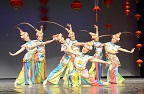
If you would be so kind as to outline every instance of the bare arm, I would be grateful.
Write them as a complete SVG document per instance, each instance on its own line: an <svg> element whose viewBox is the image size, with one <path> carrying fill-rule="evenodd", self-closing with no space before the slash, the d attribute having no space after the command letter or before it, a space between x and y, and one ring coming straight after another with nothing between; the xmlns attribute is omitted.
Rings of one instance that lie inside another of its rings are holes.
<svg viewBox="0 0 144 94"><path fill-rule="evenodd" d="M50 40L47 41L43 42L42 41L42 45L45 45L50 43L54 41L54 39Z"/></svg>
<svg viewBox="0 0 144 94"><path fill-rule="evenodd" d="M10 52L8 53L12 56L14 56L19 54L25 50L25 47L21 47L21 49L14 53L14 54Z"/></svg>
<svg viewBox="0 0 144 94"><path fill-rule="evenodd" d="M84 46L85 43L83 42L77 42L72 44L75 46Z"/></svg>
<svg viewBox="0 0 144 94"><path fill-rule="evenodd" d="M93 62L98 62L107 64L111 64L113 62L109 62L98 59L94 58L93 58L88 61Z"/></svg>
<svg viewBox="0 0 144 94"><path fill-rule="evenodd" d="M94 25L94 27L96 30L96 35L99 36L98 30L98 26L96 25Z"/></svg>
<svg viewBox="0 0 144 94"><path fill-rule="evenodd" d="M132 48L131 51L127 50L128 49L119 48L118 50L123 52L132 53L134 52L135 48Z"/></svg>

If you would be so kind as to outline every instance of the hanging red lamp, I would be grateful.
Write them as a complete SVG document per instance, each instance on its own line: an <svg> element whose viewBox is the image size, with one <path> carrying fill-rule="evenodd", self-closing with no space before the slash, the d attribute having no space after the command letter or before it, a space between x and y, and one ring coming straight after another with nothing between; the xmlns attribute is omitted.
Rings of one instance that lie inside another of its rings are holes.
<svg viewBox="0 0 144 94"><path fill-rule="evenodd" d="M47 7L46 9L45 7L41 9L41 11L45 16L48 12Z"/></svg>
<svg viewBox="0 0 144 94"><path fill-rule="evenodd" d="M112 0L104 0L104 4L108 7L112 4Z"/></svg>
<svg viewBox="0 0 144 94"><path fill-rule="evenodd" d="M131 10L127 9L125 11L126 15L129 15L130 11Z"/></svg>
<svg viewBox="0 0 144 94"><path fill-rule="evenodd" d="M17 9L22 6L23 2L22 4L22 0L12 0L10 1L12 8L13 6L16 10Z"/></svg>
<svg viewBox="0 0 144 94"><path fill-rule="evenodd" d="M130 11L130 4L129 0L125 0L125 11L126 15L129 15Z"/></svg>
<svg viewBox="0 0 144 94"><path fill-rule="evenodd" d="M96 22L98 22L98 10L101 10L97 4L95 7L94 5L93 11L96 10Z"/></svg>
<svg viewBox="0 0 144 94"><path fill-rule="evenodd" d="M144 62L140 59L139 59L135 62L137 63L140 68L142 66L140 65Z"/></svg>
<svg viewBox="0 0 144 94"><path fill-rule="evenodd" d="M71 3L71 8L75 10L76 11L77 11L82 8L82 3L80 1L76 0Z"/></svg>
<svg viewBox="0 0 144 94"><path fill-rule="evenodd" d="M48 1L49 0L41 0L41 2L45 7L47 5Z"/></svg>
<svg viewBox="0 0 144 94"><path fill-rule="evenodd" d="M108 31L112 28L112 24L108 23L107 25L106 23L106 29L107 27Z"/></svg>
<svg viewBox="0 0 144 94"><path fill-rule="evenodd" d="M140 35L143 33L140 31L136 31L135 33L138 38L140 38Z"/></svg>
<svg viewBox="0 0 144 94"><path fill-rule="evenodd" d="M141 16L141 15L137 13L135 16L135 17L138 21L139 19Z"/></svg>
<svg viewBox="0 0 144 94"><path fill-rule="evenodd" d="M139 51L142 47L142 44L138 44L137 43L136 48L138 48Z"/></svg>

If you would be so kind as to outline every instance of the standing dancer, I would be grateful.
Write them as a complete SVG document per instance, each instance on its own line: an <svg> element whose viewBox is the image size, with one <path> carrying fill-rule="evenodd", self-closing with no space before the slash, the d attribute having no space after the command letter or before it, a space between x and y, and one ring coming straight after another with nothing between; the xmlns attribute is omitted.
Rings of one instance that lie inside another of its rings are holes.
<svg viewBox="0 0 144 94"><path fill-rule="evenodd" d="M104 45L100 42L99 41L99 35L98 30L98 26L94 25L95 30L96 28L96 33L91 33L93 32L88 33L92 36L92 41L94 41L94 49L95 51L94 58L102 60L102 56L103 56L102 50ZM101 83L102 69L102 64L98 62L93 62L91 67L89 71L89 72L95 79L96 81L97 79L98 84L103 85L102 81Z"/></svg>
<svg viewBox="0 0 144 94"><path fill-rule="evenodd" d="M94 58L93 56L89 56L87 53L91 50L92 50L93 41L89 42L85 43L85 44L82 49L82 52L79 52L80 56L76 56L74 62L74 67L75 67L73 71L69 74L69 78L71 86L77 86L81 85L81 77L85 79L88 79L91 85L99 85L95 79L91 76L86 68L86 64L89 62L99 62L109 64L112 62L108 62Z"/></svg>
<svg viewBox="0 0 144 94"><path fill-rule="evenodd" d="M50 43L54 41L54 39L43 42L43 34L44 36L43 31L43 26L40 26L40 30L36 29L35 28L37 41L39 45L38 47L37 45L37 52L35 56L35 69L34 73L35 73L32 80L34 84L35 83L42 83L43 81L46 77L46 58L45 53L46 55L45 50L45 45Z"/></svg>
<svg viewBox="0 0 144 94"><path fill-rule="evenodd" d="M112 35L111 40L111 42L108 42L104 44L106 53L106 57L107 61L112 62L112 64L110 65L108 65L107 76L107 82L113 84L114 82L114 84L118 83L122 83L124 80L124 79L118 72L118 67L120 64L120 62L117 56L116 55L118 52L119 51L130 53L133 53L135 48L134 48L130 51L127 50L120 47L120 46L114 44L118 42L119 42L121 33L119 31L119 33Z"/></svg>
<svg viewBox="0 0 144 94"><path fill-rule="evenodd" d="M80 46L84 46L84 42L78 42L75 38L75 33L73 32L71 24L67 24L67 25L69 28L70 29L66 28L65 29L68 33L68 38L66 38L66 42L70 45L71 45L72 50L76 52L75 53L81 52L80 51ZM68 85L69 84L68 75L74 68L73 61L74 63L74 58L70 58L70 63L69 61L68 66L65 73L63 78L64 82L64 85Z"/></svg>
<svg viewBox="0 0 144 94"><path fill-rule="evenodd" d="M34 56L36 52L37 48L35 47L38 46L37 42L34 42L36 41L30 39L29 34L27 32L23 32L19 27L17 27L20 32L20 36L22 40L26 42L26 43L22 45L20 50L19 50L13 54L14 53L9 52L10 55L13 56L20 54L22 52L26 49L27 51L26 55L25 53L22 63L23 61L23 66L21 71L17 79L16 79L14 84L16 85L19 84L32 84L31 79L33 74L32 69L32 65L34 62Z"/></svg>
<svg viewBox="0 0 144 94"><path fill-rule="evenodd" d="M67 68L68 67L68 63L72 61L70 61L71 53L76 54L75 52L71 50L71 45L67 43L64 39L62 34L57 34L52 37L57 41L61 43L61 51L64 51L65 53L62 57L62 59L61 59L59 64L58 65L48 76L44 81L43 84L45 86L47 82L47 81L52 84L58 84L60 78L62 74L66 67Z"/></svg>

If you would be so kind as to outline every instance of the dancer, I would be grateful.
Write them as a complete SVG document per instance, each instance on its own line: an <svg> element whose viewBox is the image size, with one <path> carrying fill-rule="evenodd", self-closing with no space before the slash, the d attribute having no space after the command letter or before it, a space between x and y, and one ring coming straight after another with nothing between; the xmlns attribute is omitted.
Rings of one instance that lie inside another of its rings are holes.
<svg viewBox="0 0 144 94"><path fill-rule="evenodd" d="M94 58L102 60L103 55L102 51L104 44L103 45L100 41L99 43L99 37L98 26L96 25L94 25L95 30L96 28L96 33L91 33L93 32L88 33L92 36L92 41L94 41L94 49L95 51ZM98 80L96 81L101 85L103 85L102 80L101 82L102 70L102 64L98 62L93 62L91 67L89 71L89 73L96 79L94 80Z"/></svg>
<svg viewBox="0 0 144 94"><path fill-rule="evenodd" d="M14 84L16 85L18 84L22 84L20 85L25 84L32 84L31 79L33 74L32 69L33 64L32 66L33 62L34 64L34 56L36 52L37 48L35 47L38 46L37 42L33 40L31 40L28 33L27 32L23 32L19 27L17 27L20 32L20 36L22 40L26 42L26 43L21 46L21 49L14 53L14 54L10 52L8 53L12 56L15 56L19 54L25 50L26 48L27 52L26 55L25 53L22 63L23 61L23 66L21 71L17 79L16 79Z"/></svg>
<svg viewBox="0 0 144 94"><path fill-rule="evenodd" d="M110 65L108 65L107 76L107 82L113 84L114 82L114 84L118 83L122 83L124 80L124 79L118 72L118 67L120 64L120 62L117 56L116 55L118 52L119 51L130 53L133 53L135 48L134 48L130 51L129 51L125 49L121 48L122 47L114 44L120 41L120 37L121 33L120 31L119 33L112 35L111 40L111 42L104 43L104 45L106 53L105 52L107 61L112 62L112 64Z"/></svg>
<svg viewBox="0 0 144 94"><path fill-rule="evenodd" d="M45 49L45 45L50 43L54 41L54 39L43 42L43 34L44 36L43 31L43 26L40 26L40 30L36 29L35 28L37 41L39 45L38 47L37 45L37 53L35 55L35 69L34 73L35 73L32 80L34 84L35 83L42 83L46 77L46 64Z"/></svg>
<svg viewBox="0 0 144 94"><path fill-rule="evenodd" d="M74 65L75 69L69 74L69 78L71 86L77 86L81 85L81 77L84 78L88 79L89 80L91 85L99 85L95 79L89 74L87 69L86 68L86 64L89 62L99 62L109 64L111 64L111 62L108 62L94 58L93 56L89 56L87 53L91 50L92 50L93 41L89 42L85 43L85 44L82 49L82 52L78 53L80 54L80 56L76 56L74 61ZM107 85L107 84L108 83L104 84Z"/></svg>
<svg viewBox="0 0 144 94"><path fill-rule="evenodd" d="M45 86L47 82L47 81L52 84L58 84L60 78L64 70L68 67L68 63L71 62L70 57L71 57L71 53L76 54L72 49L71 51L71 45L67 43L64 39L62 34L60 33L61 34L57 34L52 37L57 41L61 43L61 51L65 52L65 53L62 57L62 59L61 59L59 64L58 65L48 76L44 81L43 84Z"/></svg>
<svg viewBox="0 0 144 94"><path fill-rule="evenodd" d="M81 52L80 51L80 46L84 46L84 42L78 42L75 38L75 33L73 32L71 24L67 24L67 25L69 28L70 29L66 28L65 29L68 33L68 38L66 38L66 42L70 45L71 45L72 50L76 52L75 53ZM74 65L73 64L74 58L70 58L70 62L68 64L68 68L67 66L66 71L63 78L64 82L64 85L67 86L69 84L68 79L68 74L74 69Z"/></svg>

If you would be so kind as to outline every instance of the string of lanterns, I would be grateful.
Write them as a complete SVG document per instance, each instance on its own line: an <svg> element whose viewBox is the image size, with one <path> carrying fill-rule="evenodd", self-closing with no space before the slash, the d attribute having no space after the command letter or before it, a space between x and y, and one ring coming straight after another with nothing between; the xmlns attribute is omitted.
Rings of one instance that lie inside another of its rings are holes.
<svg viewBox="0 0 144 94"><path fill-rule="evenodd" d="M49 20L47 16L48 10L46 7L46 6L48 2L48 0L41 0L41 2L43 6L41 9L42 16L41 19L43 21L48 21ZM43 29L46 30L46 24L44 22Z"/></svg>
<svg viewBox="0 0 144 94"><path fill-rule="evenodd" d="M126 15L129 15L130 11L130 1L129 0L125 0L125 11Z"/></svg>

